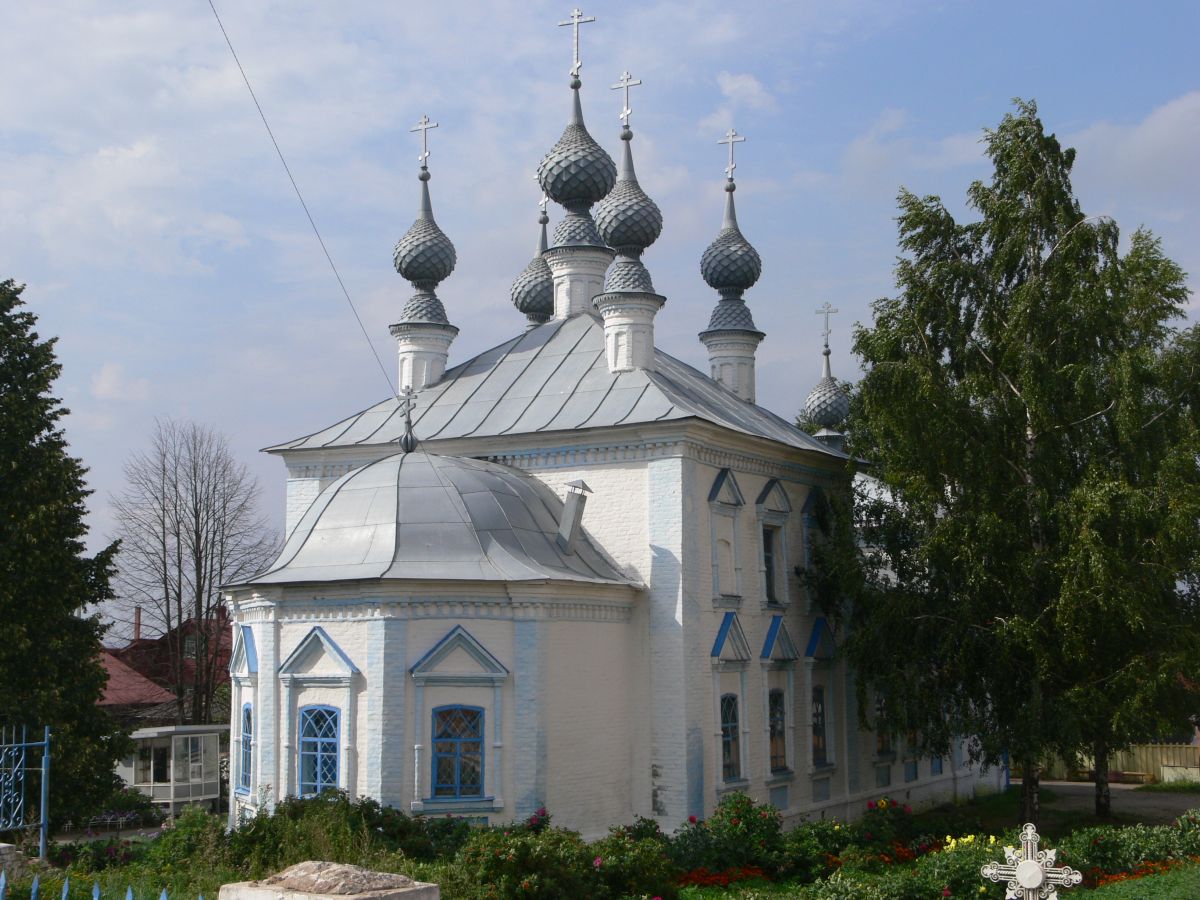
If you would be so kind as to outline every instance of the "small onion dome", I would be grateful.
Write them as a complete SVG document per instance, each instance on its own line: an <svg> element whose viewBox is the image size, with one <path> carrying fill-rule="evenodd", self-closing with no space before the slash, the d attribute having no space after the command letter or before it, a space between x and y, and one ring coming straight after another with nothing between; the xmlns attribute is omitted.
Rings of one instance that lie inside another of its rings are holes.
<svg viewBox="0 0 1200 900"><path fill-rule="evenodd" d="M630 250L640 253L655 242L661 232L664 221L659 207L640 187L634 168L631 149L632 131L625 127L620 136L623 143L623 156L620 174L611 192L599 202L595 215L596 224L601 236L608 245L619 252Z"/></svg>
<svg viewBox="0 0 1200 900"><path fill-rule="evenodd" d="M531 325L542 324L553 316L553 276L543 254L547 248L547 235L546 226L550 220L544 210L539 217L540 235L535 254L530 262L514 281L511 290L512 301L518 310L525 314Z"/></svg>
<svg viewBox="0 0 1200 900"><path fill-rule="evenodd" d="M849 413L849 399L838 383L831 375L828 346L824 351L823 375L809 394L804 405L805 416L809 421L824 428L836 428L844 422Z"/></svg>
<svg viewBox="0 0 1200 900"><path fill-rule="evenodd" d="M732 330L758 332L749 308L745 302L740 299L721 299L714 308L710 318L707 330L712 331Z"/></svg>
<svg viewBox="0 0 1200 900"><path fill-rule="evenodd" d="M443 306L433 292L437 285L453 272L456 262L455 247L434 220L428 186L430 175L427 168L422 167L419 177L421 184L421 203L416 221L396 244L393 257L396 270L419 290L405 306L401 322L430 322L440 324L448 324Z"/></svg>
<svg viewBox="0 0 1200 900"><path fill-rule="evenodd" d="M701 274L708 285L717 290L724 296L737 297L756 283L761 273L761 260L757 251L743 236L737 224L733 193L737 188L731 179L724 188L727 193L723 226L717 236L704 252L701 259Z"/></svg>
<svg viewBox="0 0 1200 900"><path fill-rule="evenodd" d="M611 157L590 135L584 124L577 81L573 85L573 114L560 139L539 163L537 173L540 184L552 199L572 211L584 211L605 197L613 187L616 177L616 167Z"/></svg>

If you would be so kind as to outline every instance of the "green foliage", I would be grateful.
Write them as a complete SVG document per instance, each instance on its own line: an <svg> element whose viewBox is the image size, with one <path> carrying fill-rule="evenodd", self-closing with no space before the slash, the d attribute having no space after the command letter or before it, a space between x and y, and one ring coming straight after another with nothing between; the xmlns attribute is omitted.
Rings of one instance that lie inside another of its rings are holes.
<svg viewBox="0 0 1200 900"><path fill-rule="evenodd" d="M1151 896L1157 900L1192 900L1200 895L1200 866L1193 865L1165 874L1149 878L1132 880L1106 886L1090 892L1086 896L1091 900L1142 900Z"/></svg>
<svg viewBox="0 0 1200 900"><path fill-rule="evenodd" d="M835 869L836 861L855 837L857 830L836 820L823 820L803 823L784 834L784 855L786 862L786 870L802 881L809 882L828 875Z"/></svg>
<svg viewBox="0 0 1200 900"><path fill-rule="evenodd" d="M1200 781L1182 781L1157 782L1139 785L1133 789L1136 791L1163 793L1200 793Z"/></svg>
<svg viewBox="0 0 1200 900"><path fill-rule="evenodd" d="M79 818L98 807L111 789L114 763L128 748L117 723L95 705L104 690L105 674L99 660L104 625L88 609L112 596L109 585L116 545L109 546L94 557L85 557L85 467L68 453L61 420L67 412L50 392L61 371L54 354L54 339L42 340L35 330L36 316L23 309L22 288L10 280L0 282L0 484L0 619L4 624L4 639L0 644L0 725L52 726L53 780L50 793L52 823Z"/></svg>
<svg viewBox="0 0 1200 900"><path fill-rule="evenodd" d="M505 831L493 829L476 831L458 853L447 893L465 900L504 900L515 897L554 900L561 898L604 898L609 893L600 872L603 862L595 865L596 856L577 833L557 828L534 831L524 828Z"/></svg>
<svg viewBox="0 0 1200 900"><path fill-rule="evenodd" d="M674 862L685 871L705 868L715 872L730 868L758 867L769 873L779 871L784 863L784 844L781 819L777 810L768 804L757 804L745 794L737 792L722 797L709 820L699 820L692 817L673 835L669 851Z"/></svg>
<svg viewBox="0 0 1200 900"><path fill-rule="evenodd" d="M851 403L852 454L872 461L878 487L828 496L811 585L823 607L846 625L846 653L860 674L860 709L873 689L888 694L882 728L911 736L922 750L945 753L956 735L977 735L974 755L994 764L1007 749L1018 762L1081 750L1103 754L1193 709L1200 676L1200 604L1196 602L1200 553L1200 331L1173 332L1188 295L1184 276L1149 233L1136 231L1124 256L1113 220L1084 217L1069 182L1074 153L1046 134L1034 103L1019 103L985 139L995 174L967 191L978 221L958 223L939 199L901 191L896 296L875 302L873 325L857 330L854 344L866 370Z"/></svg>
<svg viewBox="0 0 1200 900"><path fill-rule="evenodd" d="M665 853L665 840L660 836L635 837L636 828L614 828L607 837L588 846L594 854L593 863L612 897L636 896L655 896L670 900L678 895L675 880L680 873Z"/></svg>

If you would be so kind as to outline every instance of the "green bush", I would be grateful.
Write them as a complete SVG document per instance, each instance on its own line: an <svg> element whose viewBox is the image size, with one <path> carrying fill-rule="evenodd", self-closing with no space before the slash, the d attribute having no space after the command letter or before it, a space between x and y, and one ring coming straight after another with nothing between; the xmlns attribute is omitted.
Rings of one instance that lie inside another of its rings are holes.
<svg viewBox="0 0 1200 900"><path fill-rule="evenodd" d="M669 900L678 894L674 881L680 873L665 853L665 840L661 835L638 838L633 834L647 831L646 826L630 828L621 827L613 829L607 837L589 845L594 855L592 862L613 897L637 896L656 896Z"/></svg>
<svg viewBox="0 0 1200 900"><path fill-rule="evenodd" d="M801 823L784 835L783 852L786 873L807 883L829 875L837 866L836 860L849 844L854 834L854 829L835 820L822 820Z"/></svg>
<svg viewBox="0 0 1200 900"><path fill-rule="evenodd" d="M771 804L758 804L741 792L725 795L717 805L711 817L703 822L712 837L711 851L714 857L710 867L724 869L732 867L759 867L768 873L778 871L783 861L783 837L780 813Z"/></svg>
<svg viewBox="0 0 1200 900"><path fill-rule="evenodd" d="M128 865L139 860L145 856L147 845L143 843L135 843L127 839L108 839L50 845L47 851L51 864L60 868L67 868L77 872L96 873L107 869Z"/></svg>
<svg viewBox="0 0 1200 900"><path fill-rule="evenodd" d="M505 900L519 897L534 900L558 900L565 897L586 900L608 898L609 892L600 872L604 862L595 863L596 855L577 833L557 828L538 830L519 827L508 830L492 829L478 831L472 835L456 856L449 880L444 886L446 895L471 900Z"/></svg>
<svg viewBox="0 0 1200 900"><path fill-rule="evenodd" d="M855 825L856 841L866 846L887 847L894 843L907 844L917 837L917 828L911 809L907 804L903 805L887 797L883 797L878 800L869 801L865 812Z"/></svg>
<svg viewBox="0 0 1200 900"><path fill-rule="evenodd" d="M224 819L208 813L199 807L193 806L184 809L176 818L173 827L165 828L159 837L149 845L145 859L154 866L180 868L193 864L198 860L218 861L224 858L225 846Z"/></svg>

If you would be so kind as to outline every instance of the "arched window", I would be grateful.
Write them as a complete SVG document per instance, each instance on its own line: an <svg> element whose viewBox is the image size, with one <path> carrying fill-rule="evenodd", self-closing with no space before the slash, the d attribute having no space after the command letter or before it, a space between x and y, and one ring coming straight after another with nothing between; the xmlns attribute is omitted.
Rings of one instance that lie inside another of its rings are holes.
<svg viewBox="0 0 1200 900"><path fill-rule="evenodd" d="M736 694L722 694L720 701L722 748L722 776L725 781L737 780L741 777L739 731L738 698Z"/></svg>
<svg viewBox="0 0 1200 900"><path fill-rule="evenodd" d="M786 735L785 731L786 721L785 692L781 689L776 688L770 690L768 696L768 715L769 737L770 767L772 772L787 771Z"/></svg>
<svg viewBox="0 0 1200 900"><path fill-rule="evenodd" d="M299 792L301 796L310 796L338 787L339 767L338 741L340 726L340 713L338 709L324 706L302 707L299 716Z"/></svg>
<svg viewBox="0 0 1200 900"><path fill-rule="evenodd" d="M252 769L253 731L253 717L251 704L247 703L242 706L241 725L241 738L240 761L238 776L238 790L245 792L250 791Z"/></svg>
<svg viewBox="0 0 1200 900"><path fill-rule="evenodd" d="M828 765L828 753L826 729L825 689L822 685L814 685L812 689L812 762L815 767Z"/></svg>
<svg viewBox="0 0 1200 900"><path fill-rule="evenodd" d="M433 797L450 799L483 797L483 709L476 707L454 705L437 707L433 711L433 751L432 755L433 773Z"/></svg>

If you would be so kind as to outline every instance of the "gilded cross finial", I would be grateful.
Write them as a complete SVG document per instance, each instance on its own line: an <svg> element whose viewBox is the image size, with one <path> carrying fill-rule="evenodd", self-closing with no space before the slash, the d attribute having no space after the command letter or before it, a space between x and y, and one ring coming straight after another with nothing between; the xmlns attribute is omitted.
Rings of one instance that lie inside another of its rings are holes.
<svg viewBox="0 0 1200 900"><path fill-rule="evenodd" d="M1056 887L1072 887L1081 883L1083 879L1082 873L1069 867L1055 867L1056 850L1038 850L1040 838L1033 823L1024 824L1020 833L1021 850L1011 847L1004 847L1006 862L1002 864L991 861L981 868L981 876L994 882L1006 881L1006 900L1058 900Z"/></svg>
<svg viewBox="0 0 1200 900"><path fill-rule="evenodd" d="M624 106L619 116L626 128L629 128L629 117L631 113L629 92L631 87L641 85L642 81L637 79L633 79L629 72L625 71L618 82L610 87L614 90L624 90Z"/></svg>
<svg viewBox="0 0 1200 900"><path fill-rule="evenodd" d="M439 127L437 123L431 121L427 115L423 115L416 125L410 129L410 133L420 131L422 142L422 152L418 159L422 168L427 168L427 160L430 154L427 146L428 130Z"/></svg>
<svg viewBox="0 0 1200 900"><path fill-rule="evenodd" d="M840 312L840 310L834 307L827 301L819 308L814 312L818 315L824 315L824 328L822 333L824 340L824 346L828 351L829 343L829 337L831 333L829 316Z"/></svg>
<svg viewBox="0 0 1200 900"><path fill-rule="evenodd" d="M401 450L406 453L411 452L416 449L417 443L413 427L411 415L415 400L415 392L410 385L406 385L397 396L398 407L404 418L404 431L400 439Z"/></svg>
<svg viewBox="0 0 1200 900"><path fill-rule="evenodd" d="M571 78L578 79L581 66L580 54L579 25L595 22L595 17L584 17L579 9L574 8L570 19L558 23L559 26L573 26L573 65L570 71Z"/></svg>
<svg viewBox="0 0 1200 900"><path fill-rule="evenodd" d="M745 141L746 137L738 134L735 129L731 127L724 137L718 143L728 145L728 163L725 170L728 180L733 181L733 173L736 167L734 160L734 144Z"/></svg>

